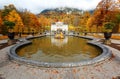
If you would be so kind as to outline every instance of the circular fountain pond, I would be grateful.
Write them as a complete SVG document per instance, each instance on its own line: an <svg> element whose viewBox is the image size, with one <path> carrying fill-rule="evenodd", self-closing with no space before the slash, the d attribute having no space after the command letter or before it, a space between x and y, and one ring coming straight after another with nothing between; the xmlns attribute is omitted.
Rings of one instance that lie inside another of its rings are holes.
<svg viewBox="0 0 120 79"><path fill-rule="evenodd" d="M10 57L16 60L27 63L39 66L50 67L71 67L85 65L95 63L105 59L111 55L109 50L105 47L100 45L100 44L91 43L87 43L88 39L86 39L78 37L71 36L67 36L63 39L56 39L52 36L46 36L44 37L32 39L29 41L24 42L26 43L22 43L17 45L12 48L10 54L9 52ZM29 43L33 42L32 43L32 44Z"/></svg>

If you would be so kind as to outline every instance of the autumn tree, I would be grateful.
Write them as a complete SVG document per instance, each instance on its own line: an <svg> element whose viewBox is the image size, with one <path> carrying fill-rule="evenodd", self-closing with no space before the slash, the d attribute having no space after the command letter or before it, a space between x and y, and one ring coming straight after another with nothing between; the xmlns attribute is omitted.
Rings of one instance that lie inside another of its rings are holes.
<svg viewBox="0 0 120 79"><path fill-rule="evenodd" d="M24 27L22 20L20 16L16 11L17 10L11 10L13 11L9 12L9 14L5 16L4 20L5 19L7 21L11 21L15 23L14 31L17 32L21 32L23 27Z"/></svg>
<svg viewBox="0 0 120 79"><path fill-rule="evenodd" d="M2 13L1 15L4 21L4 17L8 15L10 11L11 12L13 10L17 10L13 4L11 4L7 6L4 6L4 10L3 8Z"/></svg>
<svg viewBox="0 0 120 79"><path fill-rule="evenodd" d="M115 14L117 10L118 12L119 8L120 2L115 0L103 0L100 2L99 3L97 6L93 16L95 19L92 24L95 25L96 25L97 31L98 32L102 31L98 29L102 28L103 24L106 22L108 22L113 21L114 17L116 14ZM115 26L115 28L116 28L116 27Z"/></svg>
<svg viewBox="0 0 120 79"><path fill-rule="evenodd" d="M23 31L24 33L28 33L28 31L30 31L29 21L30 23L29 15L29 11L25 10L26 11L19 11L19 13L23 21L24 27Z"/></svg>
<svg viewBox="0 0 120 79"><path fill-rule="evenodd" d="M93 16L92 18L91 16L92 20L93 27L95 24L96 28L96 32L100 32L101 30L99 29L103 27L102 26L104 21L104 15L101 11L101 9L99 9L95 11ZM94 28L95 28L95 27L94 26Z"/></svg>
<svg viewBox="0 0 120 79"><path fill-rule="evenodd" d="M88 31L88 28L87 23L91 15L90 12L86 11L85 11L80 18L79 25L82 30L80 31L84 32L85 30Z"/></svg>
<svg viewBox="0 0 120 79"><path fill-rule="evenodd" d="M38 17L34 14L26 10L22 11L19 12L19 13L23 21L23 23L25 27L24 28L24 32L26 33L30 32L29 33L33 31L34 31L38 32L39 30L40 29L41 29L38 19Z"/></svg>
<svg viewBox="0 0 120 79"><path fill-rule="evenodd" d="M87 22L88 32L96 32L94 31L92 30L95 29L94 26L93 21L94 23L95 19L94 17L90 17Z"/></svg>
<svg viewBox="0 0 120 79"><path fill-rule="evenodd" d="M79 24L80 18L76 16L74 16L73 23L73 24L75 27L79 26Z"/></svg>
<svg viewBox="0 0 120 79"><path fill-rule="evenodd" d="M50 26L51 24L51 23L50 19L49 19L42 15L40 15L38 19L39 19L40 25L42 29L42 31L45 31L46 30L46 26Z"/></svg>
<svg viewBox="0 0 120 79"><path fill-rule="evenodd" d="M2 10L1 15L3 22L8 21L16 23L15 24L14 31L16 32L20 32L21 30L24 26L22 22L22 20L20 16L21 15L19 15L17 10L13 4L11 4L7 6L4 6L4 9ZM8 30L6 26L4 25L3 24L4 30L3 28L4 31Z"/></svg>
<svg viewBox="0 0 120 79"><path fill-rule="evenodd" d="M115 30L113 31L120 32L120 12L118 13L117 13L114 19L114 23L116 24L116 28L112 29Z"/></svg>
<svg viewBox="0 0 120 79"><path fill-rule="evenodd" d="M29 20L29 25L33 32L33 29L35 31L39 31L40 27L40 26L37 16L32 13L29 13L29 17L30 21Z"/></svg>

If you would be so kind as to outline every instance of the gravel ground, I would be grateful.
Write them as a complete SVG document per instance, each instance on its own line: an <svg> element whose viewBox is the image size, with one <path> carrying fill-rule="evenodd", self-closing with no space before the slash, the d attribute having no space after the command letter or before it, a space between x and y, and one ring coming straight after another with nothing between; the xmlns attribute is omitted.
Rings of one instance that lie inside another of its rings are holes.
<svg viewBox="0 0 120 79"><path fill-rule="evenodd" d="M7 53L12 46L8 47L7 47L1 50L0 51L0 79L120 79L116 77L120 76L120 51L117 50L113 48L109 47L112 51L113 55L113 57L111 57L111 59L106 60L100 63L98 63L91 65L78 67L68 68L48 68L32 66L23 64L18 64L17 62L9 60Z"/></svg>

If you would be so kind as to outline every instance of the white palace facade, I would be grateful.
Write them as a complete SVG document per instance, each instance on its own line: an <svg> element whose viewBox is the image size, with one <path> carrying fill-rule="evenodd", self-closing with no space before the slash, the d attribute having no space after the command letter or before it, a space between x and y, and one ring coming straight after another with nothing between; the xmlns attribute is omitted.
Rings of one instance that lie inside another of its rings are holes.
<svg viewBox="0 0 120 79"><path fill-rule="evenodd" d="M58 31L56 30L62 30L62 32L67 33L68 33L68 24L66 24L62 22L56 22L52 24L51 25L51 32L52 34L56 32Z"/></svg>

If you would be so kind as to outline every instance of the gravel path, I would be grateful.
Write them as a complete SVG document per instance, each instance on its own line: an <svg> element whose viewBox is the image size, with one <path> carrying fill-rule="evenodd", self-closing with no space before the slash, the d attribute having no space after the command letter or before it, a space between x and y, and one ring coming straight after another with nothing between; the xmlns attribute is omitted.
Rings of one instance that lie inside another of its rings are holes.
<svg viewBox="0 0 120 79"><path fill-rule="evenodd" d="M112 58L104 61L103 62L91 65L78 67L68 68L50 68L36 67L28 65L18 64L18 63L14 61L10 61L8 58L7 52L8 52L11 46L9 47L8 47L4 49L0 50L0 79L116 79L117 76L120 76L120 51L117 50L113 48L109 47L112 50L113 56Z"/></svg>

